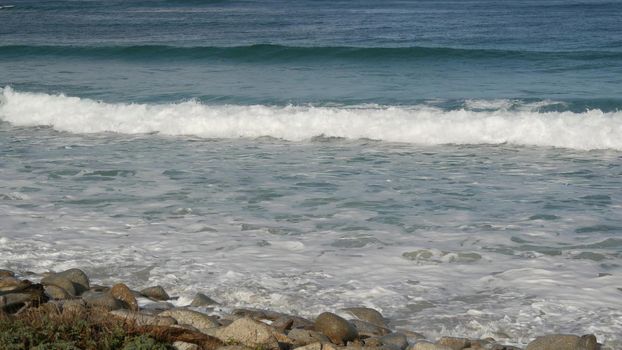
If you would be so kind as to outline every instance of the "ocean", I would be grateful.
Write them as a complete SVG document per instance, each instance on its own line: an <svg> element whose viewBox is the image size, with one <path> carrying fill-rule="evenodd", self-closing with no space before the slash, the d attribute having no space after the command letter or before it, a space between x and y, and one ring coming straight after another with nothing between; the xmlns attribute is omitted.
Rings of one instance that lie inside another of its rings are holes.
<svg viewBox="0 0 622 350"><path fill-rule="evenodd" d="M0 4L0 268L39 273L79 266L102 285L124 280L132 289L160 283L183 304L200 291L230 307L259 307L313 317L321 312L356 306L376 307L396 326L420 332L432 339L441 335L497 338L520 346L545 333L595 334L610 350L622 347L622 1L595 0L254 1L142 0L129 1L7 0Z"/></svg>

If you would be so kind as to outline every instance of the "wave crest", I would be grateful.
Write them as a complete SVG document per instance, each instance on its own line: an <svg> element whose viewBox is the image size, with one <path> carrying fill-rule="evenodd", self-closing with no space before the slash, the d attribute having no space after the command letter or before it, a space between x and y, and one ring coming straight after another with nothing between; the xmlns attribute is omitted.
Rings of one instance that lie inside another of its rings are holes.
<svg viewBox="0 0 622 350"><path fill-rule="evenodd" d="M19 92L7 87L0 92L0 119L18 126L49 126L57 130L75 133L95 133L110 132L127 134L156 133L167 135L190 135L207 138L254 138L266 136L294 141L309 140L319 135L352 139L369 139L430 145L445 144L498 144L507 143L521 145L559 147L584 150L601 149L622 150L622 112L603 112L599 110L590 110L582 113L566 112L538 112L532 109L522 110L507 110L501 102L497 110L445 110L425 105L407 107L386 106L330 107L300 106L232 105L208 105L193 101L170 104L141 104L107 103L75 97L37 93Z"/></svg>

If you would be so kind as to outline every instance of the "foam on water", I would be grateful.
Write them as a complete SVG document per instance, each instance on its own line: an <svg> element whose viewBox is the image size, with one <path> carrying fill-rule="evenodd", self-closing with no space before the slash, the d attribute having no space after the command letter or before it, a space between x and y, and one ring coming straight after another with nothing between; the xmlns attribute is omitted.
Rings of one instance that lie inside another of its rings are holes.
<svg viewBox="0 0 622 350"><path fill-rule="evenodd" d="M582 113L566 112L537 112L542 103L528 104L517 110L508 108L517 103L505 100L488 101L467 101L465 109L445 110L424 105L407 107L387 106L333 107L293 106L265 106L207 105L192 101L170 104L116 104L59 95L17 92L6 86L0 96L0 119L19 126L50 126L57 130L75 133L92 133L111 132L128 134L155 133L166 135L192 135L207 138L255 138L265 136L295 141L306 140L319 136L378 140L431 145L446 144L508 144L559 147L583 150L602 149L622 150L622 112L603 112L599 110L589 110Z"/></svg>

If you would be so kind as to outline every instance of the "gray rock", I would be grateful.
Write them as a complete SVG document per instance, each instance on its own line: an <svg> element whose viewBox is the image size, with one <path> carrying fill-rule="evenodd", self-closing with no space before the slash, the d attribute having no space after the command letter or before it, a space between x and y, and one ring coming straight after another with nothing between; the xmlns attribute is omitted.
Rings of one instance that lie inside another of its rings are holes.
<svg viewBox="0 0 622 350"><path fill-rule="evenodd" d="M275 328L283 330L290 329L302 328L307 329L312 329L315 324L311 321L301 317L290 315L284 315L274 320L271 325Z"/></svg>
<svg viewBox="0 0 622 350"><path fill-rule="evenodd" d="M103 286L94 284L92 284L89 290L95 292L108 292L111 288L107 286Z"/></svg>
<svg viewBox="0 0 622 350"><path fill-rule="evenodd" d="M302 329L292 329L287 335L291 341L294 346L302 346L318 342L321 343L326 343L331 342L329 338L323 334L315 331Z"/></svg>
<svg viewBox="0 0 622 350"><path fill-rule="evenodd" d="M401 333L392 333L387 335L386 335L379 338L379 341L380 339L382 345L394 346L395 347L401 350L403 350L407 348L409 344L408 343L407 336Z"/></svg>
<svg viewBox="0 0 622 350"><path fill-rule="evenodd" d="M390 329L381 327L364 321L358 320L350 320L350 323L355 326L357 330L359 335L369 337L378 337L386 335L392 332Z"/></svg>
<svg viewBox="0 0 622 350"><path fill-rule="evenodd" d="M9 270L4 269L0 269L0 278L7 277L13 277L15 276L14 272L13 272Z"/></svg>
<svg viewBox="0 0 622 350"><path fill-rule="evenodd" d="M157 313L175 308L176 307L172 304L168 302L161 301L159 302L154 302L146 304L142 307L143 310L152 311Z"/></svg>
<svg viewBox="0 0 622 350"><path fill-rule="evenodd" d="M575 335L557 334L549 335L538 337L533 341L528 344L526 350L597 350L599 347L595 336L591 334L582 336L580 337Z"/></svg>
<svg viewBox="0 0 622 350"><path fill-rule="evenodd" d="M438 345L443 345L449 347L454 350L460 350L471 347L471 342L470 340L466 338L452 337L442 337L435 343Z"/></svg>
<svg viewBox="0 0 622 350"><path fill-rule="evenodd" d="M451 348L443 345L439 345L428 342L422 341L420 341L415 344L409 347L408 350L454 350Z"/></svg>
<svg viewBox="0 0 622 350"><path fill-rule="evenodd" d="M405 335L406 335L407 338L409 343L415 343L419 340L423 340L427 338L421 333L399 328L395 330Z"/></svg>
<svg viewBox="0 0 622 350"><path fill-rule="evenodd" d="M322 344L318 342L316 343L312 343L304 346L296 347L295 350L322 350Z"/></svg>
<svg viewBox="0 0 622 350"><path fill-rule="evenodd" d="M10 308L16 306L25 304L31 301L32 298L30 294L26 293L11 293L0 296L0 308Z"/></svg>
<svg viewBox="0 0 622 350"><path fill-rule="evenodd" d="M178 308L164 311L158 314L158 316L171 317L175 319L179 324L187 324L192 326L202 332L212 328L216 328L220 326L216 318L207 315L196 311L185 309Z"/></svg>
<svg viewBox="0 0 622 350"><path fill-rule="evenodd" d="M90 289L90 282L88 276L81 270L76 268L72 268L62 272L57 273L56 275L63 277L74 283L74 287L76 291L77 295L78 295Z"/></svg>
<svg viewBox="0 0 622 350"><path fill-rule="evenodd" d="M114 298L121 301L126 304L127 308L133 311L138 311L139 307L138 308L138 303L131 290L123 283L119 283L112 286L109 292Z"/></svg>
<svg viewBox="0 0 622 350"><path fill-rule="evenodd" d="M214 333L216 337L225 343L235 342L254 349L259 348L277 350L279 346L277 341L273 334L275 330L264 323L248 318L241 318L236 320L226 327L219 329Z"/></svg>
<svg viewBox="0 0 622 350"><path fill-rule="evenodd" d="M521 348L513 346L508 345L504 345L496 343L492 344L489 344L478 348L472 347L474 349L478 349L497 350L522 350Z"/></svg>
<svg viewBox="0 0 622 350"><path fill-rule="evenodd" d="M160 301L170 300L170 297L164 289L160 286L153 286L144 289L140 291L141 294L149 298L156 300L162 300Z"/></svg>
<svg viewBox="0 0 622 350"><path fill-rule="evenodd" d="M86 309L86 304L84 300L80 299L67 299L69 300L64 300L58 301L58 304L63 311L66 312L80 313Z"/></svg>
<svg viewBox="0 0 622 350"><path fill-rule="evenodd" d="M65 277L61 276L57 274L52 274L42 279L41 282L44 286L51 285L61 288L65 291L72 296L77 296L76 290L74 286L74 283Z"/></svg>
<svg viewBox="0 0 622 350"><path fill-rule="evenodd" d="M381 313L376 310L370 308L362 307L356 307L352 308L346 308L342 310L351 314L358 319L384 328L388 328L388 327Z"/></svg>
<svg viewBox="0 0 622 350"><path fill-rule="evenodd" d="M108 310L115 310L122 309L124 305L118 300L108 293L96 292L88 291L83 293L81 297L89 307L100 307L104 308Z"/></svg>
<svg viewBox="0 0 622 350"><path fill-rule="evenodd" d="M315 330L324 334L335 344L345 344L349 341L356 339L358 336L357 328L356 328L346 320L335 314L326 312L319 315L316 319L314 325Z"/></svg>
<svg viewBox="0 0 622 350"><path fill-rule="evenodd" d="M110 311L110 314L117 317L122 318L127 321L133 322L139 326L151 325L162 326L168 326L176 324L176 320L171 317L167 317L155 316L134 311L120 309L116 310Z"/></svg>
<svg viewBox="0 0 622 350"><path fill-rule="evenodd" d="M177 350L199 350L201 349L198 345L181 341L176 341L171 345Z"/></svg>
<svg viewBox="0 0 622 350"><path fill-rule="evenodd" d="M195 307L201 307L213 305L220 305L220 304L209 297L202 293L197 293L191 303L190 306Z"/></svg>
<svg viewBox="0 0 622 350"><path fill-rule="evenodd" d="M66 299L70 299L72 296L64 289L55 285L51 284L44 286L45 294L51 299L59 300Z"/></svg>

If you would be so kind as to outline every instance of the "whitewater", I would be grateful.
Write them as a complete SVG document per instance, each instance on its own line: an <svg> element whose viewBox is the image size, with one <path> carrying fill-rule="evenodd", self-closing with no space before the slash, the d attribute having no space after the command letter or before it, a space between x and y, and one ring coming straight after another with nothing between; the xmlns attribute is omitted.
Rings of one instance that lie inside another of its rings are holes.
<svg viewBox="0 0 622 350"><path fill-rule="evenodd" d="M0 119L19 126L48 126L60 131L79 133L95 133L110 132L130 134L157 133L164 135L189 135L207 138L247 138L270 137L294 141L308 140L318 136L354 139L365 139L433 145L444 144L504 144L558 147L584 150L601 149L622 150L622 112L603 112L599 110L589 110L582 113L568 112L538 112L537 109L548 104L559 104L553 101L515 105L510 101L465 101L465 109L445 110L428 105L406 106L387 106L375 105L340 107L237 105L208 105L193 101L168 104L152 104L110 103L61 95L19 92L6 87L0 91Z"/></svg>

